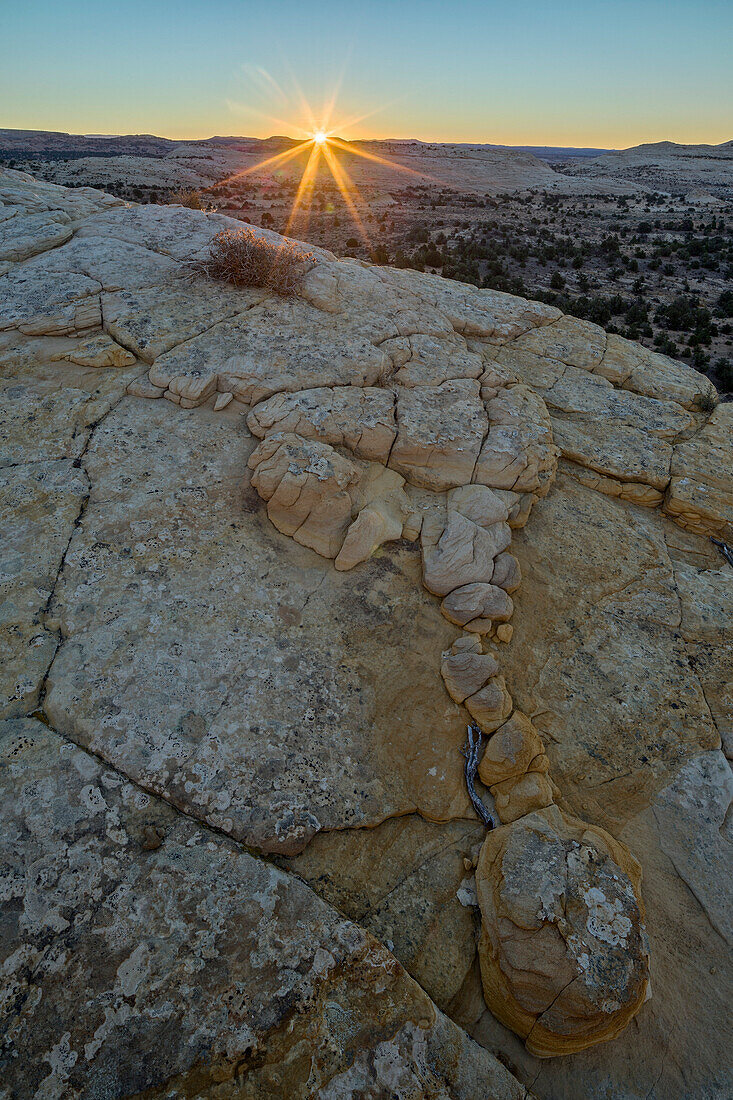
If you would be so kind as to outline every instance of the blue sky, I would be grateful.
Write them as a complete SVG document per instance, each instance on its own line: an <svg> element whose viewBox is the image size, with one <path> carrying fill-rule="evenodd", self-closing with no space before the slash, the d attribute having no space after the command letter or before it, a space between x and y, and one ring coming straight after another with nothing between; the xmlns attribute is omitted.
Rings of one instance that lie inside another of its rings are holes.
<svg viewBox="0 0 733 1100"><path fill-rule="evenodd" d="M102 133L148 132L174 137L205 137L216 133L265 136L309 127L295 87L299 87L317 115L341 79L333 123L348 137L416 137L426 140L622 147L645 141L719 142L733 138L733 0L570 0L564 4L547 0L452 0L376 0L363 4L325 0L215 0L195 2L54 0L0 1L0 126ZM344 128L344 123L365 113L370 116Z"/></svg>

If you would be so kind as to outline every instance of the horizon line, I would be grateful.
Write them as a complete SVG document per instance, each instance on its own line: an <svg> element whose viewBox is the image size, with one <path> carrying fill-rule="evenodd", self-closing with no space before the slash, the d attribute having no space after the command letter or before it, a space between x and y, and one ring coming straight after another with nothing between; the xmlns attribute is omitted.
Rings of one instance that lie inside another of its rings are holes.
<svg viewBox="0 0 733 1100"><path fill-rule="evenodd" d="M668 144L682 146L704 146L714 148L732 143L733 137L718 142L688 141L681 142L666 138L642 141L626 146L610 146L599 144L575 144L566 142L556 143L547 140L534 142L525 141L514 144L485 140L432 139L411 136L407 137L357 137L340 139L352 144L360 142L393 142L429 145L472 145L511 149L589 149L607 152L623 151L645 145ZM211 142L217 139L232 140L265 141L279 139L302 141L302 138L283 133L272 133L264 136L236 133L212 133L204 137L198 136L172 137L165 134L148 131L137 131L97 133L5 126L0 128L0 132L64 135L89 140L112 140L116 138L150 137L177 143Z"/></svg>

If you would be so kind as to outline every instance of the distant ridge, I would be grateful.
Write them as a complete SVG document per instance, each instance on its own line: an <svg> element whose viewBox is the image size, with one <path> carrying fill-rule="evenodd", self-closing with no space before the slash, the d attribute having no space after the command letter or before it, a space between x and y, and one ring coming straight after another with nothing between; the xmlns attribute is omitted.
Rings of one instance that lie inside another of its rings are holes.
<svg viewBox="0 0 733 1100"><path fill-rule="evenodd" d="M0 155L48 156L54 158L69 156L119 155L162 156L171 151L178 143L169 139L146 134L126 135L80 135L54 131L17 130L5 128L0 130Z"/></svg>
<svg viewBox="0 0 733 1100"><path fill-rule="evenodd" d="M733 140L715 145L703 144L693 145L664 141L644 144L621 150L608 151L596 157L579 159L563 168L564 173L587 179L624 180L636 185L668 193L683 194L700 189L719 199L733 199Z"/></svg>
<svg viewBox="0 0 733 1100"><path fill-rule="evenodd" d="M98 152L103 155L166 155L178 147L197 145L234 146L239 144L258 145L264 147L286 147L303 139L274 134L264 138L242 135L215 135L203 138L173 139L150 134L74 134L65 132L0 128L0 155L7 154L89 156ZM733 148L733 139L717 145L687 145L664 140L620 149L588 147L516 145L484 142L434 142L411 138L354 139L354 144L416 146L432 148L448 145L461 148L501 150L529 154L548 162L573 159L590 161L662 154L685 156L727 155Z"/></svg>
<svg viewBox="0 0 733 1100"><path fill-rule="evenodd" d="M241 144L257 144L266 149L270 147L286 147L301 140L283 135L271 135L265 139L242 135L215 135L204 138L172 139L148 134L73 134L60 131L21 130L5 128L0 130L0 155L7 154L89 156L98 151L104 155L164 155L180 146L203 145L234 146ZM506 150L532 154L545 161L578 157L594 157L613 151L608 149L543 146L507 145L477 142L431 142L413 138L385 139L355 139L354 144L380 144L434 147L446 144L469 148Z"/></svg>

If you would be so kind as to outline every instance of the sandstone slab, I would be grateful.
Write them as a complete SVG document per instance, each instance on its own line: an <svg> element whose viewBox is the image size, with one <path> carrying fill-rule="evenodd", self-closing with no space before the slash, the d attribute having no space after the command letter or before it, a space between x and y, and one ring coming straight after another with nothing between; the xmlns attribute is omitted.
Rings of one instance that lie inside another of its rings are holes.
<svg viewBox="0 0 733 1100"><path fill-rule="evenodd" d="M101 368L106 367L123 367L133 365L136 361L135 355L119 345L105 333L101 333L81 339L69 350L53 355L51 359L63 359L81 366Z"/></svg>
<svg viewBox="0 0 733 1100"><path fill-rule="evenodd" d="M415 292L449 320L455 331L469 337L485 337L497 343L509 341L538 327L550 324L561 316L560 311L554 307L512 296L499 291L477 288L431 275L421 275L408 269L387 268L378 273L385 283Z"/></svg>
<svg viewBox="0 0 733 1100"><path fill-rule="evenodd" d="M718 406L700 432L676 448L671 464L671 478L663 509L682 526L699 533L729 535L733 521L733 407L727 404Z"/></svg>
<svg viewBox="0 0 733 1100"><path fill-rule="evenodd" d="M663 491L669 482L672 451L675 440L694 427L693 415L673 399L679 391L667 394L662 386L649 386L640 392L619 388L629 375L609 370L604 376L600 366L601 341L595 351L585 354L577 347L564 344L567 333L577 338L574 326L565 318L562 347L551 342L547 350L566 358L544 358L539 347L561 323L533 333L500 352L501 362L512 369L525 383L540 392L550 412L554 440L564 456L615 481L645 483L656 491ZM599 482L597 487L605 492L606 484ZM689 381L690 393L696 383Z"/></svg>
<svg viewBox="0 0 733 1100"><path fill-rule="evenodd" d="M4 377L0 382L0 394L3 412L0 421L0 466L67 458L78 460L86 444L91 426L107 412L124 393L130 379L139 374L140 368L119 368L110 372L86 369L60 360L61 356L71 356L86 343L84 339L77 343L67 340L52 340L50 349L45 340L28 341L28 356L17 346L8 348L0 360Z"/></svg>
<svg viewBox="0 0 733 1100"><path fill-rule="evenodd" d="M38 268L26 273L25 266L18 266L2 277L2 298L0 302L0 330L15 328L29 335L57 334L65 335L101 327L101 312L98 293L101 285L84 275L44 271Z"/></svg>
<svg viewBox="0 0 733 1100"><path fill-rule="evenodd" d="M425 386L437 386L447 381L462 378L476 379L483 373L483 363L481 357L467 349L466 342L457 335L438 337L416 335L408 338L402 337L386 343L385 347L397 369L394 375L394 382L404 387Z"/></svg>
<svg viewBox="0 0 733 1100"><path fill-rule="evenodd" d="M68 543L88 492L88 483L84 473L67 460L15 465L0 471L0 526L3 530L2 565L0 572L1 682L0 717L22 715L35 709L47 670L58 646L58 633L46 626L45 611L55 588Z"/></svg>
<svg viewBox="0 0 733 1100"><path fill-rule="evenodd" d="M157 358L150 372L152 382L180 396L199 401L214 389L230 392L241 401L253 405L281 391L291 392L324 386L373 386L386 374L389 358L356 328L339 330L335 322L328 323L324 314L306 303L295 300L274 300L249 309L240 318L224 321ZM262 292L240 290L241 300L251 305Z"/></svg>
<svg viewBox="0 0 733 1100"><path fill-rule="evenodd" d="M69 188L38 180L26 172L3 168L0 172L0 201L11 209L15 206L17 213L30 212L60 211L67 214L75 221L114 207L123 205L121 199L94 188L85 187L77 188Z"/></svg>
<svg viewBox="0 0 733 1100"><path fill-rule="evenodd" d="M37 213L21 213L11 219L3 221L0 225L0 260L22 261L34 255L56 247L66 242L72 236L73 230L69 224L70 218L61 211L46 211Z"/></svg>
<svg viewBox="0 0 733 1100"><path fill-rule="evenodd" d="M659 826L662 847L680 877L698 899L715 930L728 945L733 945L733 837L730 810L733 799L733 777L729 763L721 753L713 751L694 757L679 770L672 783L661 792L654 805L654 814ZM688 822L693 816L698 824L693 832L689 831Z"/></svg>
<svg viewBox="0 0 733 1100"><path fill-rule="evenodd" d="M606 348L602 362L595 368L596 372L611 381L637 393L674 402L688 410L699 406L701 398L713 396L713 387L705 376L667 357L614 334L608 334Z"/></svg>
<svg viewBox="0 0 733 1100"><path fill-rule="evenodd" d="M140 287L126 287L103 295L102 302L106 329L110 335L149 364L178 345L183 344L230 317L246 311L265 297L264 292L247 288L222 287L205 280L179 277Z"/></svg>
<svg viewBox="0 0 733 1100"><path fill-rule="evenodd" d="M6 997L3 1085L13 1095L97 1097L209 1095L256 1098L372 1095L417 1098L429 1092L454 1100L474 1100L487 1086L498 1100L521 1100L526 1094L503 1066L446 1019L382 944L321 902L306 885L177 813L36 721L22 720L0 726L0 775L3 834L12 843L0 913Z"/></svg>
<svg viewBox="0 0 733 1100"><path fill-rule="evenodd" d="M426 386L396 389L397 437L389 457L389 465L413 484L437 492L471 482L476 461L488 428L487 416L481 401L478 382L468 379L459 379L434 387Z"/></svg>
<svg viewBox="0 0 733 1100"><path fill-rule="evenodd" d="M301 391L297 393L280 393L256 405L249 415L247 421L250 431L260 438L273 431L293 432L306 439L317 439L332 445L346 447L359 457L385 464L396 436L394 397L390 391L374 387L342 386Z"/></svg>
<svg viewBox="0 0 733 1100"><path fill-rule="evenodd" d="M668 442L624 426L611 425L598 422L580 422L552 416L553 437L565 457L605 476L623 482L645 483L661 493L669 483L673 448Z"/></svg>
<svg viewBox="0 0 733 1100"><path fill-rule="evenodd" d="M536 492L541 495L546 492L553 478L558 451L554 445L550 419L542 399L527 386L514 385L506 387L486 404L489 420L489 431L476 464L473 480L501 490L513 490L520 493Z"/></svg>
<svg viewBox="0 0 733 1100"><path fill-rule="evenodd" d="M98 427L85 459L92 485L92 497L69 548L55 606L65 639L49 675L47 710L55 725L146 787L237 838L268 851L300 851L319 830L364 825L416 810L435 821L469 815L458 749L465 736L465 716L445 694L434 656L449 647L455 632L421 588L418 555L398 546L349 573L336 573L330 563L273 530L252 489L243 497L242 474L254 444L241 419L203 409L182 411L167 403L127 398Z"/></svg>
<svg viewBox="0 0 733 1100"><path fill-rule="evenodd" d="M200 212L176 205L161 205L140 206L126 204L115 209L97 212L87 217L77 235L110 238L128 242L179 260L199 259L206 255L212 238L225 229L241 230L242 222L217 214L204 215ZM279 244L283 237L266 229L257 229L258 235ZM324 250L315 250L319 256L330 257Z"/></svg>
<svg viewBox="0 0 733 1100"><path fill-rule="evenodd" d="M539 1061L486 1011L470 1030L491 1049L503 1049L523 1082L548 1100L585 1100L602 1090L640 1100L647 1096L725 1096L730 1087L725 1038L719 1023L725 1016L731 972L721 962L728 949L711 922L719 920L729 875L720 871L730 860L725 834L728 777L720 768L716 731L724 736L731 712L725 689L731 678L726 629L730 584L726 565L708 541L655 518L655 514L569 485L561 473L551 495L537 505L526 533L516 532L514 548L527 578L515 599L514 640L500 657L516 701L542 735L562 805L607 828L627 845L641 865L652 971L652 995L628 1029L612 1041L567 1057ZM572 636L598 615L596 626L580 647L570 679L562 671ZM630 600L616 605L608 596L627 590ZM685 715L675 734L667 734L678 711ZM541 620L549 616L557 627L546 634ZM691 702L702 688L709 707ZM556 561L549 569L543 561L552 546ZM468 983L463 1004L471 1004L472 995ZM637 668L644 668L644 679L635 680ZM595 547L608 546L597 558Z"/></svg>
<svg viewBox="0 0 733 1100"><path fill-rule="evenodd" d="M447 1014L454 1015L461 998L461 990L475 964L475 928L477 911L472 871L467 870L485 837L481 822L454 822L438 826L415 815L388 820L368 832L368 843L362 830L320 833L301 854L287 859L287 866L307 880L326 901L367 929L391 949L419 983Z"/></svg>
<svg viewBox="0 0 733 1100"><path fill-rule="evenodd" d="M104 291L131 290L164 283L182 274L185 270L179 262L136 244L104 236L90 236L82 234L73 237L64 245L27 262L23 269L28 272L37 271L73 274L83 274L99 283Z"/></svg>
<svg viewBox="0 0 733 1100"><path fill-rule="evenodd" d="M547 747L553 777L572 812L614 831L647 804L672 770L701 750L718 747L718 734L680 632L681 612L675 574L657 512L623 503L586 488L561 473L557 490L535 506L529 527L515 533L512 549L520 560L524 581L514 597L513 644L502 654L502 668L512 688L516 706L533 720Z"/></svg>
<svg viewBox="0 0 733 1100"><path fill-rule="evenodd" d="M670 553L673 563L675 579L680 598L681 620L680 630L684 638L689 661L701 683L710 712L721 739L723 751L733 761L733 641L730 637L729 626L733 612L733 574L721 558L722 568L717 568L717 562L690 561L689 557L681 556L678 549L670 545ZM668 536L668 545L673 542L671 532Z"/></svg>
<svg viewBox="0 0 733 1100"><path fill-rule="evenodd" d="M544 359L552 360L591 371L602 362L606 348L607 336L604 330L593 323L561 315L548 325L536 328L519 336L514 345L519 349L530 352Z"/></svg>

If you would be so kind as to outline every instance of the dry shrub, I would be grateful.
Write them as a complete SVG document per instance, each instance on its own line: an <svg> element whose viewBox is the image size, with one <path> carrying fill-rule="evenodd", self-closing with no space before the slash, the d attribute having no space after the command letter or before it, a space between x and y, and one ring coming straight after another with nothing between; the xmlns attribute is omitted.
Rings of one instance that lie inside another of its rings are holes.
<svg viewBox="0 0 733 1100"><path fill-rule="evenodd" d="M713 389L703 392L698 392L693 399L693 406L700 411L704 413L712 413L718 404L718 395Z"/></svg>
<svg viewBox="0 0 733 1100"><path fill-rule="evenodd" d="M168 204L173 204L181 205L188 208L199 210L205 209L205 205L203 201L201 191L197 190L178 189L171 194L168 200Z"/></svg>
<svg viewBox="0 0 733 1100"><path fill-rule="evenodd" d="M209 258L196 265L198 269L213 279L225 280L237 286L266 287L281 295L290 295L295 293L299 281L315 262L314 253L302 251L294 242L289 241L279 244L260 237L251 229L245 228L241 230L226 230L216 235L211 241Z"/></svg>

